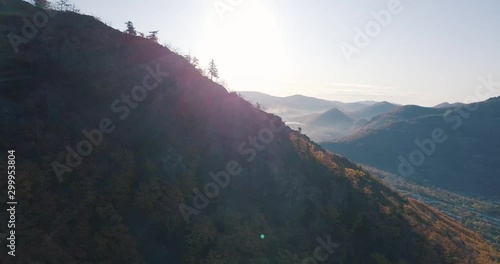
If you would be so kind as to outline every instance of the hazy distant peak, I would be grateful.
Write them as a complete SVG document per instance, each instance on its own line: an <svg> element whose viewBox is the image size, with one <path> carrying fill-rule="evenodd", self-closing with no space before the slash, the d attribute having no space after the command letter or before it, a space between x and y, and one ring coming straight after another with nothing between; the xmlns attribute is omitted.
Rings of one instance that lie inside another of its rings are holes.
<svg viewBox="0 0 500 264"><path fill-rule="evenodd" d="M437 105L432 108L448 108L459 107L465 105L462 103L454 103L452 104L448 102L444 102L442 103Z"/></svg>

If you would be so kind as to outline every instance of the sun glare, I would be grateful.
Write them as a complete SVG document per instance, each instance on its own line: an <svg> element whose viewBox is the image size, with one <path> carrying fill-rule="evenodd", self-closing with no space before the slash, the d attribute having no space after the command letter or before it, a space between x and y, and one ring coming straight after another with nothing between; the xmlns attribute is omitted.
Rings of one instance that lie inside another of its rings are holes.
<svg viewBox="0 0 500 264"><path fill-rule="evenodd" d="M223 20L216 15L211 16L205 26L203 35L199 43L198 54L203 61L214 59L219 67L219 70L229 86L238 86L238 90L247 89L264 81L271 82L284 78L287 71L287 58L279 26L271 13L262 1L253 1L236 6Z"/></svg>

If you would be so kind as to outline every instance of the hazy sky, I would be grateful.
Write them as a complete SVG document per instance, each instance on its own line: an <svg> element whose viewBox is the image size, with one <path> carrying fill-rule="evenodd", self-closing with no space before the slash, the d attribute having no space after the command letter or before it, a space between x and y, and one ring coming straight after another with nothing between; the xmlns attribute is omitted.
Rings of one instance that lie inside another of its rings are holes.
<svg viewBox="0 0 500 264"><path fill-rule="evenodd" d="M131 20L139 31L159 30L160 43L169 43L183 52L198 56L205 66L212 57L219 67L219 73L230 89L240 91L247 90L258 91L280 96L300 94L342 101L383 100L407 104L434 105L444 101L463 101L474 94L475 88L479 85L478 77L493 75L493 80L500 81L500 0L469 1L465 0L401 0L399 6L389 0L318 0L314 1L284 0L111 0L72 0L84 13L97 16L113 27L123 30L125 21ZM369 45L355 46L356 27L364 31L368 24L370 30ZM380 16L386 23L378 29L372 12L382 12L392 17ZM347 61L341 45L360 48ZM223 10L234 3L232 10ZM499 88L492 96L500 95ZM215 8L215 3L219 4L220 9Z"/></svg>

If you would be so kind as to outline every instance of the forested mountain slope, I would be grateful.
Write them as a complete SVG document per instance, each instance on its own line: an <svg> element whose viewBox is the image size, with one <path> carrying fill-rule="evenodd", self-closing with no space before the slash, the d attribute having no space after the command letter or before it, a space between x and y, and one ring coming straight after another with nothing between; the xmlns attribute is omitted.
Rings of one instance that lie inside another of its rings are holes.
<svg viewBox="0 0 500 264"><path fill-rule="evenodd" d="M304 136L286 127L279 118L264 112L202 75L181 56L154 42L117 31L91 17L68 12L58 12L26 43L20 44L18 54L11 47L9 38L0 38L1 91L0 150L16 149L17 238L16 259L4 254L0 255L0 263L305 263L315 257L331 263L496 263L500 255L483 238L424 204L403 198L346 159L327 152ZM23 17L32 18L39 10L22 1L0 0L0 33L23 35ZM6 157L2 155L0 170L7 171ZM2 213L0 222L7 223L7 215ZM5 190L7 181L0 181L0 187ZM1 192L2 199L7 201L6 192Z"/></svg>

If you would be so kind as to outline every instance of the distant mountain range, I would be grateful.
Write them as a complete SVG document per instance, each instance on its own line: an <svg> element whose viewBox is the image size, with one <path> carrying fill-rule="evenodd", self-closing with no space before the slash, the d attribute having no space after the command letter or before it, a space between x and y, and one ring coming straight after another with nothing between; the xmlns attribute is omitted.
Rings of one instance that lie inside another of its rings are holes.
<svg viewBox="0 0 500 264"><path fill-rule="evenodd" d="M349 112L359 110L377 102L370 101L366 101L350 103L346 103L338 101L332 101L300 95L294 95L286 97L278 97L258 92L248 91L241 91L243 92L238 92L242 97L251 102L260 104L264 110L277 114L285 118L291 116L295 117L312 113L324 112L337 107L339 110Z"/></svg>
<svg viewBox="0 0 500 264"><path fill-rule="evenodd" d="M369 120L378 115L392 111L399 106L388 102L365 101L350 103L346 103L338 101L331 101L299 95L295 95L287 97L278 97L256 92L240 92L241 96L254 104L258 104L266 111L279 115L286 121L288 125L295 129L299 128L314 140L318 141L333 140L340 137L345 136L366 124Z"/></svg>
<svg viewBox="0 0 500 264"><path fill-rule="evenodd" d="M409 177L423 183L434 185L444 189L473 196L488 197L500 196L500 178L499 174L500 148L500 98L493 98L486 101L471 105L457 105L451 108L428 108L416 106L402 106L388 113L375 117L363 127L343 138L330 142L325 142L321 145L334 152L339 153L357 162L373 166L402 176Z"/></svg>
<svg viewBox="0 0 500 264"><path fill-rule="evenodd" d="M334 152L339 153L357 162L373 166L397 174L400 167L412 172L409 177L420 182L467 195L488 197L499 196L500 180L498 176L500 152L496 151L500 145L500 138L495 131L500 131L500 104L497 97L471 106L461 103L443 103L430 108L416 105L399 105L387 102L367 102L345 103L302 96L276 97L254 92L242 92L243 96L253 102L263 102L262 105L271 109L294 109L295 115L305 109L317 112L299 116L288 116L289 126L296 129L300 127L302 131L313 139L322 143L324 147ZM432 136L433 129L441 129L446 132L447 141L436 145L435 153L424 156L425 162L418 166L405 166L410 160L410 154L418 148L414 141L424 142ZM477 106L478 110L468 111L472 106Z"/></svg>

